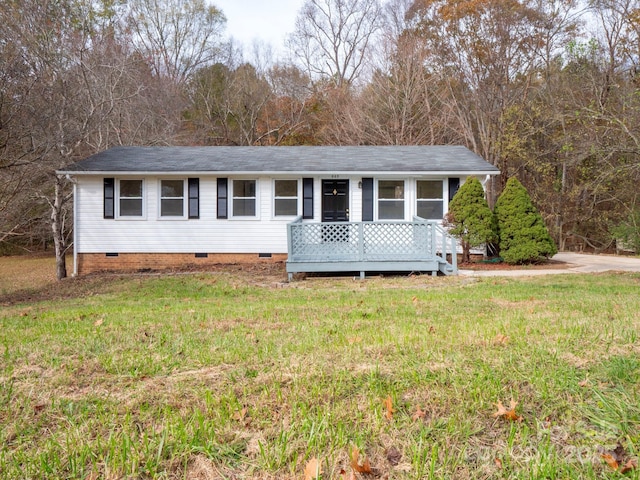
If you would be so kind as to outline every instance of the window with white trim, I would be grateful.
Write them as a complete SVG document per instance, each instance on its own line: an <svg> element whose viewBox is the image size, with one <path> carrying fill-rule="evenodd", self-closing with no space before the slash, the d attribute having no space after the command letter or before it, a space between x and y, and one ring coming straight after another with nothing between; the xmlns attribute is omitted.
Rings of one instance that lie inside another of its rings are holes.
<svg viewBox="0 0 640 480"><path fill-rule="evenodd" d="M256 180L232 180L232 217L255 217L257 214Z"/></svg>
<svg viewBox="0 0 640 480"><path fill-rule="evenodd" d="M177 180L161 180L160 217L184 217L185 193L185 181L181 179Z"/></svg>
<svg viewBox="0 0 640 480"><path fill-rule="evenodd" d="M274 216L296 216L298 213L298 180L274 180Z"/></svg>
<svg viewBox="0 0 640 480"><path fill-rule="evenodd" d="M443 210L444 206L443 193L443 180L419 180L417 183L417 205L416 212L418 217L431 220L441 220L444 214Z"/></svg>
<svg viewBox="0 0 640 480"><path fill-rule="evenodd" d="M138 179L122 179L118 181L118 213L119 217L143 217L143 181Z"/></svg>
<svg viewBox="0 0 640 480"><path fill-rule="evenodd" d="M378 219L383 220L404 220L405 216L405 186L403 180L378 180Z"/></svg>

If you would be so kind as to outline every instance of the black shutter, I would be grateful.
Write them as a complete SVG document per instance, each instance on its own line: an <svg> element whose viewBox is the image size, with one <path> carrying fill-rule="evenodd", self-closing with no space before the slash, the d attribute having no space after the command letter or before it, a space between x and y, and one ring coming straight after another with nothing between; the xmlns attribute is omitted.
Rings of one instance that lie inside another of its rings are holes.
<svg viewBox="0 0 640 480"><path fill-rule="evenodd" d="M199 219L199 178L188 178L188 218L193 219Z"/></svg>
<svg viewBox="0 0 640 480"><path fill-rule="evenodd" d="M451 201L458 190L460 186L460 178L454 178L449 178L448 184L449 196L449 201Z"/></svg>
<svg viewBox="0 0 640 480"><path fill-rule="evenodd" d="M314 208L313 203L313 178L303 178L303 219L313 219L313 212Z"/></svg>
<svg viewBox="0 0 640 480"><path fill-rule="evenodd" d="M374 204L374 183L373 178L362 178L362 221L373 221Z"/></svg>
<svg viewBox="0 0 640 480"><path fill-rule="evenodd" d="M115 178L104 178L104 208L103 215L105 219L115 219Z"/></svg>
<svg viewBox="0 0 640 480"><path fill-rule="evenodd" d="M217 178L217 219L228 219L228 178Z"/></svg>

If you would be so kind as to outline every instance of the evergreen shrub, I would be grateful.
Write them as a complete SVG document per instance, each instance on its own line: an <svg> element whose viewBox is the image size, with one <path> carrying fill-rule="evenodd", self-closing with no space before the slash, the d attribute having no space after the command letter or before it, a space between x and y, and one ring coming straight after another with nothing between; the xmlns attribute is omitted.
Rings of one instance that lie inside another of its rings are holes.
<svg viewBox="0 0 640 480"><path fill-rule="evenodd" d="M533 204L527 190L514 176L508 180L504 190L497 201L494 210L497 222L499 240L500 254L504 261L510 264L536 263L552 256L558 251L538 210Z"/></svg>
<svg viewBox="0 0 640 480"><path fill-rule="evenodd" d="M478 247L495 240L496 234L494 217L485 198L485 192L479 180L474 177L469 177L454 196L450 204L446 219L446 224L451 227L448 232L460 240L463 252L462 262L468 262L470 249Z"/></svg>

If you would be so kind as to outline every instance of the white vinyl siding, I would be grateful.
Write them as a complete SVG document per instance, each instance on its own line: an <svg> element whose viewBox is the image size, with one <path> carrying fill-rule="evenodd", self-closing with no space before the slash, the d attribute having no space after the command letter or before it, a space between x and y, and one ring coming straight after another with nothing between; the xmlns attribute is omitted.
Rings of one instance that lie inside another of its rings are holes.
<svg viewBox="0 0 640 480"><path fill-rule="evenodd" d="M144 217L127 217L126 221L116 221L103 218L104 177L97 175L78 175L76 187L76 247L78 253L103 253L108 252L131 253L193 253L198 252L221 253L287 253L287 225L293 218L285 216L274 216L275 181L282 178L269 176L256 177L256 217L217 218L217 175L199 176L199 220L189 220L186 214L182 217L173 217L176 221L168 221L159 215L161 197L160 182L166 178L150 175L143 178L143 201ZM357 185L363 176L352 175L341 177L350 181L350 221L362 221L362 189ZM417 182L428 179L418 178L404 181L406 220L416 213L417 203ZM321 180L328 177L320 174L314 177L313 220L304 220L318 222L321 217ZM446 183L439 179L444 189L443 196L448 195ZM186 177L180 180L185 182L185 204L187 192ZM301 189L301 175L296 179ZM231 197L229 197L229 215L231 204ZM234 179L229 177L230 186Z"/></svg>
<svg viewBox="0 0 640 480"><path fill-rule="evenodd" d="M241 221L237 219L216 219L216 176L200 177L200 216L198 220L189 220L185 215L181 220L169 221L159 215L147 215L147 219L133 217L125 222L103 219L103 177L77 177L77 253L103 253L108 252L131 253L194 253L198 252L221 253L287 253L287 224L291 221L290 217L272 218L273 179L265 177L256 179L257 191L257 213L263 220ZM145 180L145 208L150 212L160 212L160 178L148 176Z"/></svg>

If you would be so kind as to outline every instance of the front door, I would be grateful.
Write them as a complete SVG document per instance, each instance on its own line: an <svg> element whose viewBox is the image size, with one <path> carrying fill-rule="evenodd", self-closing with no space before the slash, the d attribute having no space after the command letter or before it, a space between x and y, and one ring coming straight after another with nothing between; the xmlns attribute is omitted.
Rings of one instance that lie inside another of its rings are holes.
<svg viewBox="0 0 640 480"><path fill-rule="evenodd" d="M322 222L345 222L349 221L349 180L322 180Z"/></svg>

